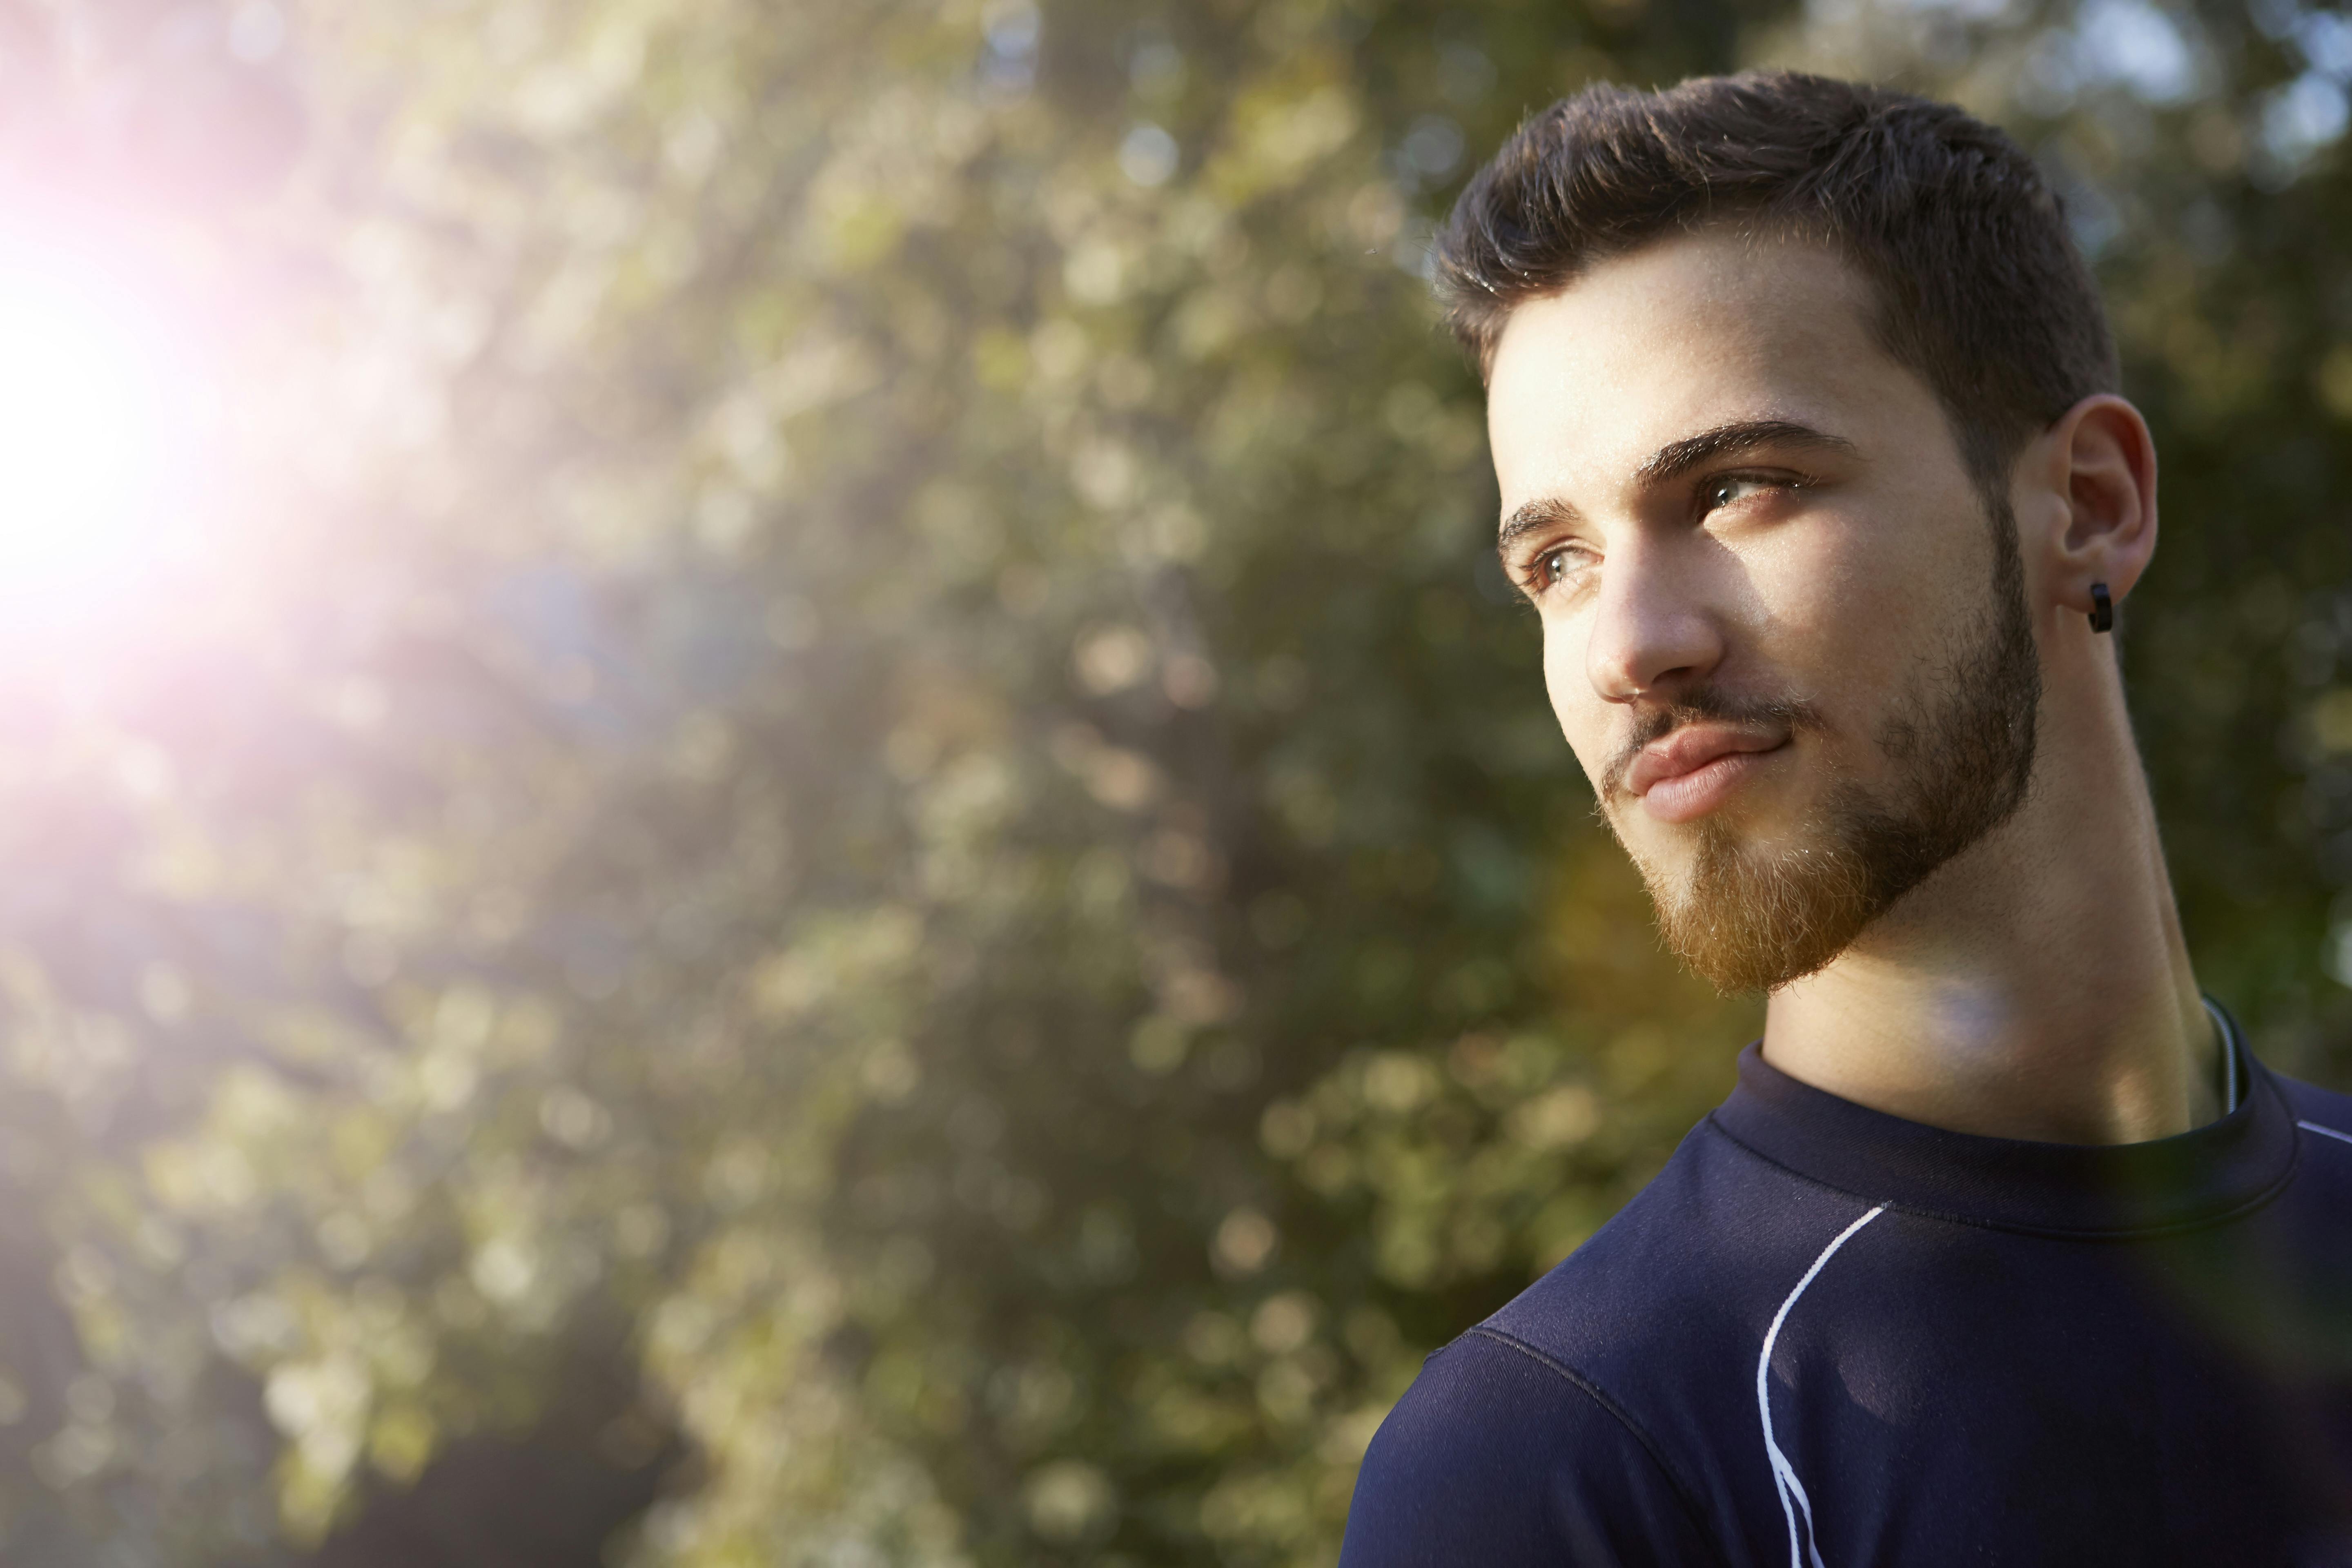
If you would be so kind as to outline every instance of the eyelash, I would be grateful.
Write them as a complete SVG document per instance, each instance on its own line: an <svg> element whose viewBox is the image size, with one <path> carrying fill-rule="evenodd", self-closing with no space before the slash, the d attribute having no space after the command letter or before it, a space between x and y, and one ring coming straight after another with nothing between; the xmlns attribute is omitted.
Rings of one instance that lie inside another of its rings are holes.
<svg viewBox="0 0 2352 1568"><path fill-rule="evenodd" d="M1764 489L1791 492L1809 488L1812 481L1801 476L1786 473L1732 472L1712 476L1696 489L1700 500L1707 502L1700 512L1701 517L1731 501L1714 502L1711 498L1720 489L1737 485L1753 485ZM1579 547L1573 545L1553 545L1530 557L1520 574L1522 588L1531 595L1539 595L1557 584L1558 577L1546 577L1545 563Z"/></svg>

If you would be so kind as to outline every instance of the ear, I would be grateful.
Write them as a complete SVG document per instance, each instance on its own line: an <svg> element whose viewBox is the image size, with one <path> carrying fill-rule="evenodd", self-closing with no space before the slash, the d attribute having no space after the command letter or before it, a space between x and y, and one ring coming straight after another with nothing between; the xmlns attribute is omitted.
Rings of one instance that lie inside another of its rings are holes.
<svg viewBox="0 0 2352 1568"><path fill-rule="evenodd" d="M2131 403L2111 394L2097 394L2074 405L2034 444L2042 448L2039 476L2048 483L2054 528L2045 542L2048 591L2058 605L2088 615L2093 605L2092 584L2104 583L2114 602L2122 603L2151 560L2158 535L2157 479L2155 447L2145 419Z"/></svg>

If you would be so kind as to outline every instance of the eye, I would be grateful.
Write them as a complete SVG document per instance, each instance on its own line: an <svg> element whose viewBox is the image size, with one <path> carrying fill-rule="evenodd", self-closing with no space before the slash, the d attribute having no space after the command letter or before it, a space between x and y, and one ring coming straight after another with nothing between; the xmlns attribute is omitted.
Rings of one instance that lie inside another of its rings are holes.
<svg viewBox="0 0 2352 1568"><path fill-rule="evenodd" d="M1578 546L1561 545L1546 551L1532 559L1528 571L1528 586L1531 592L1539 595L1556 586L1577 570L1583 552Z"/></svg>
<svg viewBox="0 0 2352 1568"><path fill-rule="evenodd" d="M1752 476L1725 476L1708 481L1702 489L1703 510L1712 511L1767 491L1792 488L1788 482Z"/></svg>

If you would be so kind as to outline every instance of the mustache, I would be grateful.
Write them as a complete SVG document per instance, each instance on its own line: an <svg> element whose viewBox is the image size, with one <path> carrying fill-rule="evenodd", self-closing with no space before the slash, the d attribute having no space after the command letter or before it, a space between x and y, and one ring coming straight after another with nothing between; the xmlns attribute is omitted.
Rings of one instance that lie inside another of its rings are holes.
<svg viewBox="0 0 2352 1568"><path fill-rule="evenodd" d="M1624 796L1626 777L1642 750L1688 724L1713 721L1751 729L1801 732L1820 731L1826 727L1817 706L1795 696L1767 699L1743 696L1701 685L1682 692L1672 703L1637 712L1631 732L1602 770L1601 798L1612 802Z"/></svg>

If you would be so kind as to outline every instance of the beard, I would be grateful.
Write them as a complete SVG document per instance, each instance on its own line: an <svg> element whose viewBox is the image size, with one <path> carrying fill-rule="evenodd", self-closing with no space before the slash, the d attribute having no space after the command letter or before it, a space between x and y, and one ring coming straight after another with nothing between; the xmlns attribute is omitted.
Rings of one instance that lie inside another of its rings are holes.
<svg viewBox="0 0 2352 1568"><path fill-rule="evenodd" d="M1732 826L1710 817L1702 823L1691 871L1683 885L1636 853L1633 857L1650 889L1664 942L1685 964L1726 993L1772 991L1825 967L1902 896L2004 822L2024 799L2032 776L2042 682L2014 524L2004 500L1991 510L1996 555L1990 602L1938 661L1906 691L1875 738L1895 777L1875 793L1851 780L1835 781L1788 843L1767 853L1748 845ZM1712 720L1819 732L1820 714L1805 702L1747 700L1700 687L1644 720L1607 779L1620 780L1634 752L1690 721Z"/></svg>

